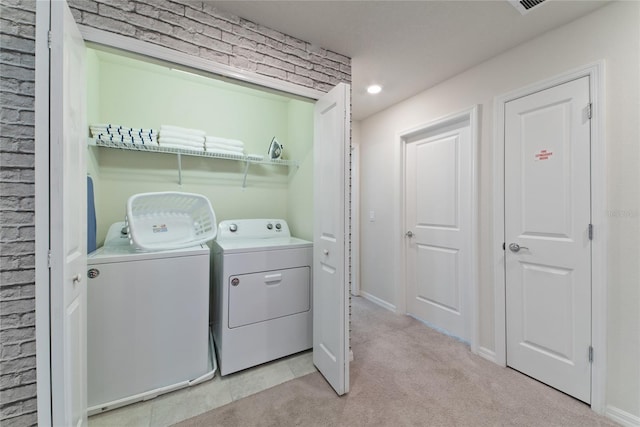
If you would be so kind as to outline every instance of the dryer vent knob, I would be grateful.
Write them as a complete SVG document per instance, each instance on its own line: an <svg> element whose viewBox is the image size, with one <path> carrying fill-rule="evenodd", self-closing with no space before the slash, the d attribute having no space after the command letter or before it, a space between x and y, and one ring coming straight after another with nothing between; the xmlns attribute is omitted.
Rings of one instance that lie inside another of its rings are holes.
<svg viewBox="0 0 640 427"><path fill-rule="evenodd" d="M271 230L272 228L273 230L273 225L272 223L268 223L267 225L267 229Z"/></svg>
<svg viewBox="0 0 640 427"><path fill-rule="evenodd" d="M238 227L236 226L238 225L234 223L229 225L229 230L232 232L236 232Z"/></svg>

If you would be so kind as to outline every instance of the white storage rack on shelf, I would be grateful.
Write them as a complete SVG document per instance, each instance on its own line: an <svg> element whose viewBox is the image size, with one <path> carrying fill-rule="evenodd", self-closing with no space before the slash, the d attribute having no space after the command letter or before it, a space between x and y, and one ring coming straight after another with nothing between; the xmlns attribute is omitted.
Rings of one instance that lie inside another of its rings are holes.
<svg viewBox="0 0 640 427"><path fill-rule="evenodd" d="M181 155L200 157L222 159L240 161L245 162L245 166L243 176L242 188L246 188L246 182L249 166L252 164L259 164L280 166L293 167L299 168L298 162L294 160L271 159L267 158L262 159L254 158L250 155L240 154L225 154L195 150L172 148L155 145L132 144L114 141L109 141L92 138L89 138L89 145L125 150L165 153L177 155L178 165L178 183L182 185L182 164Z"/></svg>

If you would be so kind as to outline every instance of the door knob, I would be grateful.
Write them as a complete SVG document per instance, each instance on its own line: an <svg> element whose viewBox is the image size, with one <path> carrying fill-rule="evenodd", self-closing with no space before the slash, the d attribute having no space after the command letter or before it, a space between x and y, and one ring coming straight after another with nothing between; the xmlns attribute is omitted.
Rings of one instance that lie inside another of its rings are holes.
<svg viewBox="0 0 640 427"><path fill-rule="evenodd" d="M512 252L516 253L520 251L522 249L530 249L527 247L521 246L516 243L511 243L509 244L509 248Z"/></svg>
<svg viewBox="0 0 640 427"><path fill-rule="evenodd" d="M405 235L406 235L406 237L412 238L414 235L415 234L411 231L407 231Z"/></svg>
<svg viewBox="0 0 640 427"><path fill-rule="evenodd" d="M325 250L324 248L323 253L325 256L329 254L329 252L326 248Z"/></svg>
<svg viewBox="0 0 640 427"><path fill-rule="evenodd" d="M72 279L73 283L76 284L80 283L81 279L81 273L80 275L79 273L75 275Z"/></svg>

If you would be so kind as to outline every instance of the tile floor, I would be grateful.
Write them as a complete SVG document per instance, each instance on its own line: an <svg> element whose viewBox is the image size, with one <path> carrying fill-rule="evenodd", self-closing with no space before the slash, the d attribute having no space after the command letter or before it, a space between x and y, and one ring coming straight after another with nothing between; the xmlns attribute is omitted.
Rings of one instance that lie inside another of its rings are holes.
<svg viewBox="0 0 640 427"><path fill-rule="evenodd" d="M158 427L170 425L232 402L298 377L317 371L312 362L312 351L303 352L281 359L233 374L221 378L218 372L213 379L197 385L168 393L151 400L130 405L90 417L89 422L89 427L118 426L116 427L141 426Z"/></svg>

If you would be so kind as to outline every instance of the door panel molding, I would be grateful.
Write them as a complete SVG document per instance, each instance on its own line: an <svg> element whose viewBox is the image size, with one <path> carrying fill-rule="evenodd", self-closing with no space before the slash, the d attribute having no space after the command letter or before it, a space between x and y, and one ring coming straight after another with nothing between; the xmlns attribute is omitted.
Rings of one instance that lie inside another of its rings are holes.
<svg viewBox="0 0 640 427"><path fill-rule="evenodd" d="M468 123L472 162L470 205L472 211L470 229L471 238L469 259L471 263L470 270L469 320L470 324L470 346L473 353L479 353L478 342L479 333L478 302L478 199L478 149L479 129L478 122L480 106L476 105L464 110L450 114L396 133L395 140L396 144L394 164L394 174L396 193L394 203L397 208L394 210L395 238L392 243L394 250L393 258L394 270L397 274L398 279L395 291L395 312L402 314L407 313L407 306L406 299L407 291L405 235L407 228L405 217L405 195L406 147L409 143L435 136L459 128L463 123Z"/></svg>
<svg viewBox="0 0 640 427"><path fill-rule="evenodd" d="M607 301L606 283L607 271L607 233L608 223L605 204L606 174L606 150L604 134L605 113L604 108L604 79L605 65L603 60L561 74L537 83L513 91L494 98L493 185L493 255L494 279L495 363L506 367L506 310L505 287L505 258L503 249L505 220L504 216L505 208L504 199L505 189L504 170L505 106L507 102L584 77L588 76L593 115L591 121L591 220L594 227L594 235L592 243L592 344L595 354L592 365L591 408L597 413L605 414L606 372L606 323Z"/></svg>

